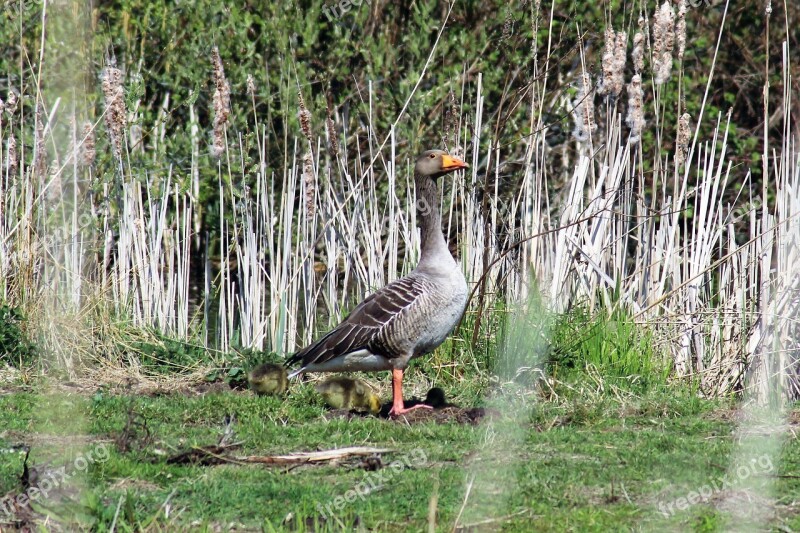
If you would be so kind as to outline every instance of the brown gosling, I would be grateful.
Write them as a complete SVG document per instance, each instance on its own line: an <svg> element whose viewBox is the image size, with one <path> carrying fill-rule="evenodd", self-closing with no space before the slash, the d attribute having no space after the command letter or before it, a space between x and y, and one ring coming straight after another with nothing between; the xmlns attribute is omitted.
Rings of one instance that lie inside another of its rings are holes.
<svg viewBox="0 0 800 533"><path fill-rule="evenodd" d="M258 395L281 395L285 393L288 387L288 380L287 371L284 366L276 364L267 363L259 365L250 371L248 375L248 382L251 389Z"/></svg>
<svg viewBox="0 0 800 533"><path fill-rule="evenodd" d="M449 407L457 407L453 404L447 402L446 397L444 390L438 387L434 387L429 390L423 403L435 409L439 409Z"/></svg>
<svg viewBox="0 0 800 533"><path fill-rule="evenodd" d="M352 378L337 376L321 382L315 386L316 391L321 395L328 406L334 409L342 409L366 411L376 415L381 409L381 403L379 399L365 382Z"/></svg>

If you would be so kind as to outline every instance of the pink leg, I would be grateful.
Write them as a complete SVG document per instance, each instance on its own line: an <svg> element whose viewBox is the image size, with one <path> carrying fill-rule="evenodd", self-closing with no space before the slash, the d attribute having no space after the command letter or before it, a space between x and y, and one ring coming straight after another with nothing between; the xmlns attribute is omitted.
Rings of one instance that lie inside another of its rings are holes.
<svg viewBox="0 0 800 533"><path fill-rule="evenodd" d="M409 408L405 408L404 405L402 393L402 389L403 369L392 369L392 376L393 404L389 414L391 416L396 416L404 414L415 409L422 408L432 409L431 405L419 404Z"/></svg>

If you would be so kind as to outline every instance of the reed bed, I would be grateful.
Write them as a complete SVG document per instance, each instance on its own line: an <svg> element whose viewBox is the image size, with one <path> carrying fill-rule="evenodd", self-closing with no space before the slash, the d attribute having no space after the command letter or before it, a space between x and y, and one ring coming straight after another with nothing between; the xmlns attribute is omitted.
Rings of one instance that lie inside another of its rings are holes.
<svg viewBox="0 0 800 533"><path fill-rule="evenodd" d="M3 299L28 309L39 330L47 332L53 316L74 317L88 335L80 353L109 358L113 350L103 338L112 323L153 330L224 352L242 348L289 354L341 319L358 300L414 267L419 249L411 155L394 132L373 129L373 93L369 85L361 105L368 120L364 131L352 133L337 108L321 113L308 109L301 93L283 119L300 123L294 134L276 138L255 111L258 89L247 79L251 108L233 106L219 51L215 47L209 65L213 107L209 124L200 124L193 102L190 106L191 161L184 169L162 164L163 172L140 175L133 156L160 158L159 140L170 134L157 124L144 126L155 133L144 143L135 107L120 100L125 76L112 61L104 67L102 120L91 121L32 83L22 89L37 105L16 106L16 89L2 96L0 135L3 151L0 238L0 289ZM468 312L475 329L473 339L492 334L488 325L497 302L510 309L536 290L554 313L565 313L579 303L600 314L623 308L656 339L675 376L696 378L705 394L721 394L751 386L768 393L765 383L780 379L792 397L798 396L796 316L800 305L800 219L800 165L790 104L789 48L785 48L783 138L763 140L764 180L772 190L753 191L749 175L729 159L730 126L726 115L709 115L704 104L715 79L711 71L705 95L680 95L700 100L700 116L686 115L684 101L664 101L664 83L681 83L687 5L663 3L629 32L608 28L601 57L581 57L571 97L547 75L553 55L550 41L532 43L538 58L525 102L531 133L512 145L501 145L486 122L496 103L485 102L481 75L451 96L447 112L448 148L472 164L468 172L441 181L445 228L474 292ZM217 227L201 227L198 168L205 160L216 166L219 207ZM544 110L553 105L576 121L568 149L550 146ZM108 135L116 174L108 180L94 174L95 136ZM63 334L52 332L42 342L66 362ZM284 165L269 166L265 154L269 145L283 145ZM230 114L248 114L249 132L230 129ZM663 123L666 105L678 108L679 124ZM552 22L531 2L536 28ZM211 159L202 153L202 131L209 131ZM715 123L712 137L701 137L699 123ZM557 169L549 162L557 149L563 164ZM246 145L255 137L256 161ZM601 72L601 80L591 80L590 71ZM650 128L654 143L642 138Z"/></svg>

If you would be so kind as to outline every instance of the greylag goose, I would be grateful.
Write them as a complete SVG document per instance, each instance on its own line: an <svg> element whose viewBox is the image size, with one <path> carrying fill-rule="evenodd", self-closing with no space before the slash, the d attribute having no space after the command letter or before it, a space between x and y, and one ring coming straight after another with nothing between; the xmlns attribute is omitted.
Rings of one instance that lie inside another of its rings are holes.
<svg viewBox="0 0 800 533"><path fill-rule="evenodd" d="M367 411L373 414L379 413L381 408L380 400L373 392L367 384L361 380L341 376L337 376L326 380L316 385L315 390L321 395L328 406L334 409L343 409Z"/></svg>
<svg viewBox="0 0 800 533"><path fill-rule="evenodd" d="M468 296L468 287L463 274L449 251L441 229L440 198L436 179L451 172L469 167L465 162L440 150L429 150L418 156L414 168L417 205L421 236L421 250L419 263L412 272L370 295L354 309L342 323L311 345L297 352L286 361L288 366L302 361L302 367L289 377L308 372L392 371L392 401L391 416L397 416L417 408L431 408L423 403L406 409L403 401L402 386L403 374L412 359L432 351L443 342L458 322L466 307Z"/></svg>

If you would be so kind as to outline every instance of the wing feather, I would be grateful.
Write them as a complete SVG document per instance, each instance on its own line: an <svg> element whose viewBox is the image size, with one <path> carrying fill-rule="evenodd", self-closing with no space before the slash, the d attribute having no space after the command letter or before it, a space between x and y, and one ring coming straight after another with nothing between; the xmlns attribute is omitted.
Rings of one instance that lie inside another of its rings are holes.
<svg viewBox="0 0 800 533"><path fill-rule="evenodd" d="M397 318L415 304L426 291L426 285L422 280L415 277L404 277L393 282L372 294L359 304L343 322L314 343L295 353L285 364L290 365L301 361L304 367L315 363L319 364L348 353L368 347L374 353L390 358L404 355L396 352L383 340L381 333L386 331Z"/></svg>

